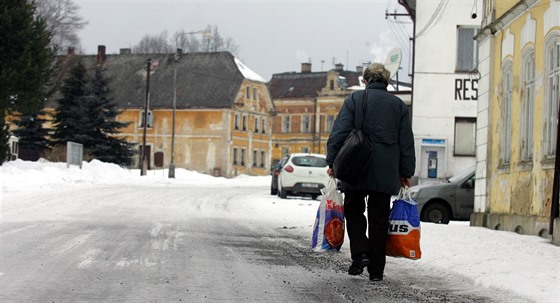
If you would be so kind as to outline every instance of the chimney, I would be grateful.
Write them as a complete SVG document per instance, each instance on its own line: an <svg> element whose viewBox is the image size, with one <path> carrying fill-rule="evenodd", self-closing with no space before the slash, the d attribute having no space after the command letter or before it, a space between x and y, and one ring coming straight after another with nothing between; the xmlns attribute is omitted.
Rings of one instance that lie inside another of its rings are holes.
<svg viewBox="0 0 560 303"><path fill-rule="evenodd" d="M360 74L364 73L363 72L364 67L361 65L360 66L356 66L356 72Z"/></svg>
<svg viewBox="0 0 560 303"><path fill-rule="evenodd" d="M121 48L120 51L120 55L130 55L132 53L130 48Z"/></svg>
<svg viewBox="0 0 560 303"><path fill-rule="evenodd" d="M70 55L74 55L75 53L75 47L68 47L67 54Z"/></svg>
<svg viewBox="0 0 560 303"><path fill-rule="evenodd" d="M343 71L344 65L341 63L339 63L335 65L336 72L337 71Z"/></svg>
<svg viewBox="0 0 560 303"><path fill-rule="evenodd" d="M311 65L312 67L311 63L301 63L301 73L311 73Z"/></svg>
<svg viewBox="0 0 560 303"><path fill-rule="evenodd" d="M97 60L98 65L102 64L106 59L106 47L103 45L98 45L98 49Z"/></svg>

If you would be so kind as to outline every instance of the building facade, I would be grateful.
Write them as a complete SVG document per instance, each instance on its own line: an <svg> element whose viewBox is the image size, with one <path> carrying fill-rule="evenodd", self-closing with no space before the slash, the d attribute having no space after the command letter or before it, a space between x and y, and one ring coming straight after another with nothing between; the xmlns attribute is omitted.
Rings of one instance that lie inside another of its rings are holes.
<svg viewBox="0 0 560 303"><path fill-rule="evenodd" d="M560 245L558 225L558 200L553 200L553 188L559 184L554 180L555 162L557 157L560 71L560 1L554 0L500 1L484 0L482 28L475 38L479 44L480 97L477 112L477 167L476 171L475 212L471 218L471 224L499 230L505 230L548 238L551 225L554 231L553 242Z"/></svg>
<svg viewBox="0 0 560 303"><path fill-rule="evenodd" d="M239 174L266 175L270 170L272 118L273 104L265 81L228 52L180 54L180 59L175 60L175 54L133 54L123 49L119 55L106 55L101 45L97 56L79 56L71 54L58 60L62 63L58 79L62 79L72 56L80 60L90 69L101 65L109 79L113 97L122 111L116 120L131 123L125 128L120 130L120 134L138 146L137 165L144 140L148 162L148 169L168 168L173 154L173 162L176 167L219 176L231 177ZM147 61L151 59L149 85L148 84ZM55 108L56 94L49 102L51 108ZM147 107L147 123L144 129L145 111ZM173 117L175 113L175 125L173 133Z"/></svg>
<svg viewBox="0 0 560 303"><path fill-rule="evenodd" d="M474 13L481 10L481 1L415 1L415 8L407 7L415 19L414 48L414 77L412 113L412 121L416 150L416 164L415 183L422 184L439 182L475 165L476 112L478 99L477 46L473 39L480 26L480 16Z"/></svg>

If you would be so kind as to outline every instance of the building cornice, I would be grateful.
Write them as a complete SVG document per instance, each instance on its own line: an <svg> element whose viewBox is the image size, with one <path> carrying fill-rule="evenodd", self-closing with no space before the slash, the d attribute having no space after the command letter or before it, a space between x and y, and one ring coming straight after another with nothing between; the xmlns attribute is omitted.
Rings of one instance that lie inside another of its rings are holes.
<svg viewBox="0 0 560 303"><path fill-rule="evenodd" d="M491 22L480 30L474 38L479 43L486 39L488 36L493 35L502 30L507 26L514 20L524 13L534 4L540 0L522 0L517 3L496 20Z"/></svg>

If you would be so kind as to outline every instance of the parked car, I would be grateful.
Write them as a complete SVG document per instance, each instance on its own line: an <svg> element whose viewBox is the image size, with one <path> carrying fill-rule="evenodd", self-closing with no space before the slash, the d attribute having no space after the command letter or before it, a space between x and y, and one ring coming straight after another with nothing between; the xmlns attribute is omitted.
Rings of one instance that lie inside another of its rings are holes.
<svg viewBox="0 0 560 303"><path fill-rule="evenodd" d="M474 208L474 185L475 168L473 167L462 172L442 183L414 186L410 188L411 197L418 202L418 209L421 221L448 224L450 220L469 220Z"/></svg>
<svg viewBox="0 0 560 303"><path fill-rule="evenodd" d="M285 198L289 195L296 196L311 196L314 200L321 194L320 190L326 186L330 178L327 173L328 166L326 162L326 156L321 154L299 153L294 153L289 156L287 161L281 170L278 176L278 194L281 198Z"/></svg>
<svg viewBox="0 0 560 303"><path fill-rule="evenodd" d="M288 156L285 156L281 158L279 162L274 165L271 173L272 177L271 186L271 195L277 195L278 193L278 177L280 173L282 168L288 160Z"/></svg>

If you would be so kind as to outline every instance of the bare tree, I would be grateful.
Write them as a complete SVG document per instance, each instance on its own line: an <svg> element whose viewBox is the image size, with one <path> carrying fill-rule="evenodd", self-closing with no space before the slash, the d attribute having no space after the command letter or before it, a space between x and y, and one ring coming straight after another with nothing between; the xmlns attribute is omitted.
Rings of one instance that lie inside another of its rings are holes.
<svg viewBox="0 0 560 303"><path fill-rule="evenodd" d="M228 51L235 55L237 55L239 49L232 38L224 38L219 34L218 27L209 24L205 30L206 33L200 36L194 35L182 35L185 31L178 32L174 35L178 36L177 43L178 47L183 49L186 52L215 52Z"/></svg>
<svg viewBox="0 0 560 303"><path fill-rule="evenodd" d="M33 2L35 2L37 7L36 12L37 16L44 18L46 22L46 29L52 34L51 45L56 52L62 52L69 46L75 47L79 46L80 40L77 32L82 29L87 25L87 21L83 21L82 17L78 14L79 6L74 3L73 0L38 0Z"/></svg>
<svg viewBox="0 0 560 303"><path fill-rule="evenodd" d="M137 45L133 46L133 52L136 53L150 54L153 53L172 53L174 48L167 38L167 31L165 31L160 34L152 36L150 35L145 35L142 39Z"/></svg>

